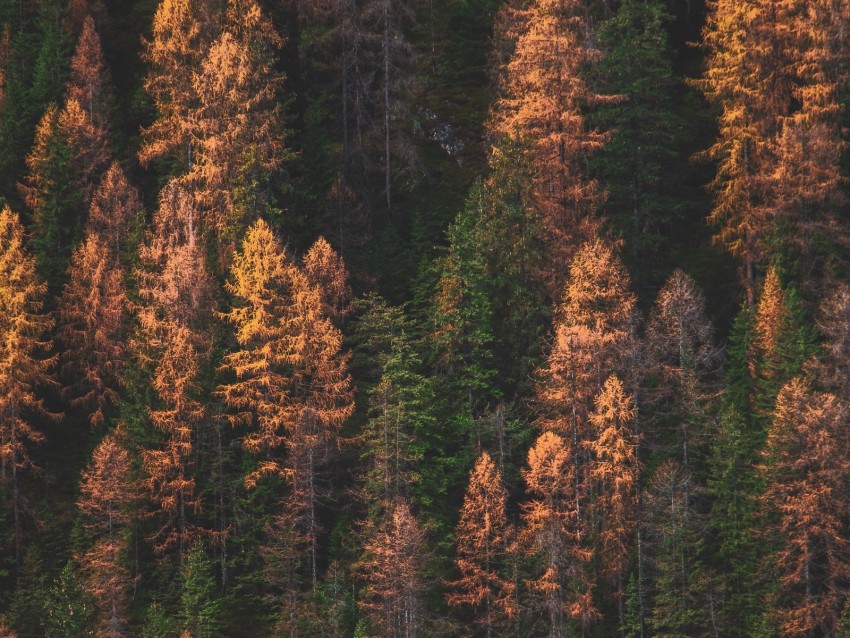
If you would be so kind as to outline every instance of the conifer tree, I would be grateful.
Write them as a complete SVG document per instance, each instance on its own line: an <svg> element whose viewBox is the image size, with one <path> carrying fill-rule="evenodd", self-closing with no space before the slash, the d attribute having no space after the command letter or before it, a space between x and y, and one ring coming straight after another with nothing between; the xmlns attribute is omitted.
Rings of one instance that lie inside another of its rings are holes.
<svg viewBox="0 0 850 638"><path fill-rule="evenodd" d="M771 608L784 638L833 634L838 624L845 597L845 584L850 576L846 516L847 506L845 488L850 469L847 459L846 440L847 408L832 395L816 392L803 379L795 378L784 386L779 394L765 450L763 472L767 483L762 502L764 508L771 513L764 531L779 542L770 562L777 567L778 591Z"/></svg>
<svg viewBox="0 0 850 638"><path fill-rule="evenodd" d="M151 369L151 384L158 402L148 407L148 415L153 424L162 434L161 443L143 451L143 466L148 475L145 484L151 499L164 516L159 530L154 535L155 547L160 553L176 545L182 557L190 550L189 541L196 532L188 510L197 511L201 505L192 470L194 445L206 413L204 404L199 400L201 367L209 350L209 340L206 332L212 310L211 284L207 274L203 252L196 239L192 201L183 190L171 183L160 193L160 206L155 217L153 231L140 252L141 266L136 273L142 303L138 310L139 330L134 342L134 351L141 362Z"/></svg>
<svg viewBox="0 0 850 638"><path fill-rule="evenodd" d="M44 336L53 326L51 318L42 312L42 300L47 287L36 275L35 261L28 253L24 244L24 232L17 215L6 206L0 213L0 277L3 293L0 297L0 416L0 480L2 484L4 501L12 507L13 554L15 558L16 576L20 576L21 561L23 556L23 509L24 497L21 473L34 467L27 448L44 440L44 435L36 425L38 419L59 417L46 411L38 388L54 384L51 374L53 360L42 355L51 346Z"/></svg>
<svg viewBox="0 0 850 638"><path fill-rule="evenodd" d="M220 385L218 391L226 405L234 411L229 417L232 424L248 426L242 443L246 450L262 456L258 467L246 477L246 482L253 486L263 475L285 473L281 454L287 432L294 429L295 411L290 395L290 381L286 373L290 348L287 327L289 292L288 285L294 276L290 273L295 267L287 257L278 240L264 220L258 220L246 234L241 250L234 258L228 290L243 303L231 310L227 318L235 327L239 349L225 356L222 369L234 375L235 381Z"/></svg>
<svg viewBox="0 0 850 638"><path fill-rule="evenodd" d="M513 44L513 53L501 71L501 94L493 110L490 127L498 135L527 142L534 173L534 205L540 212L547 251L546 272L553 281L553 289L558 290L570 256L581 242L591 239L596 225L596 209L603 197L598 183L589 176L585 166L588 157L602 146L605 137L586 125L582 110L599 99L583 80L584 68L598 58L599 52L589 44L585 7L579 0L536 0L521 8L506 6L506 36Z"/></svg>
<svg viewBox="0 0 850 638"><path fill-rule="evenodd" d="M569 435L574 441L574 452L578 453L578 441L586 439L589 427L588 416L594 399L610 374L628 372L634 341L633 335L636 298L629 290L629 277L612 247L601 240L597 239L584 245L577 251L571 264L562 302L556 309L555 340L545 367L541 371L537 397L543 410L539 422L540 428Z"/></svg>
<svg viewBox="0 0 850 638"><path fill-rule="evenodd" d="M303 257L303 270L310 284L318 289L321 294L322 309L321 314L337 323L341 322L349 314L352 292L349 283L349 274L343 259L331 246L324 237L319 237L312 245Z"/></svg>
<svg viewBox="0 0 850 638"><path fill-rule="evenodd" d="M604 207L605 216L615 233L627 239L624 255L629 256L633 274L645 282L663 258L670 227L681 214L681 200L675 197L676 174L681 165L676 163L684 124L675 104L676 97L682 90L673 74L667 28L671 18L664 3L627 0L620 4L615 15L602 23L599 29L599 39L605 54L599 63L598 76L603 92L619 98L600 105L591 116L591 121L600 128L611 131L610 138L593 163L599 172L599 178L609 194Z"/></svg>
<svg viewBox="0 0 850 638"><path fill-rule="evenodd" d="M600 540L598 553L601 558L603 573L617 589L618 596L623 596L624 578L631 554L631 538L636 528L639 469L637 457L637 438L632 429L636 411L633 398L625 392L622 382L613 374L605 383L602 390L595 400L595 408L589 419L597 433L588 443L594 458L591 469L591 478L597 485L595 506L598 511Z"/></svg>
<svg viewBox="0 0 850 638"><path fill-rule="evenodd" d="M104 59L99 36L95 27L95 23L91 15L86 15L75 51L71 61L71 69L67 89L67 98L80 104L94 124L102 130L108 130L113 100L110 85L110 75Z"/></svg>
<svg viewBox="0 0 850 638"><path fill-rule="evenodd" d="M144 220L144 210L138 190L130 184L120 164L113 162L105 172L93 195L86 227L87 231L96 234L116 258L125 268L129 267L131 260L130 255L136 252L136 245L140 239L141 227Z"/></svg>
<svg viewBox="0 0 850 638"><path fill-rule="evenodd" d="M90 234L74 252L69 269L69 276L58 305L60 332L59 336L65 348L62 354L62 369L66 382L63 393L73 406L82 408L88 416L89 423L96 427L104 422L106 410L118 400L118 386L125 353L125 337L127 322L127 302L124 284L124 273L115 256L98 236Z"/></svg>
<svg viewBox="0 0 850 638"><path fill-rule="evenodd" d="M650 416L654 423L652 434L655 446L668 451L674 445L685 473L692 473L691 458L704 444L713 401L720 391L719 374L723 361L722 352L713 342L713 327L706 313L705 299L693 280L677 268L659 292L647 326L647 370L654 378L653 388L646 391Z"/></svg>
<svg viewBox="0 0 850 638"><path fill-rule="evenodd" d="M454 606L467 605L473 608L478 634L492 638L507 621L517 613L514 602L514 583L505 577L507 552L512 540L512 531L506 516L507 493L502 483L501 474L487 453L483 451L471 473L456 532L457 554L456 565L461 575L460 579L450 583L449 603Z"/></svg>
<svg viewBox="0 0 850 638"><path fill-rule="evenodd" d="M369 530L363 556L357 568L365 583L361 592L360 607L367 618L372 632L388 638L414 638L423 635L423 622L422 597L423 588L422 571L423 554L425 547L425 535L405 499L400 499L387 511L383 523Z"/></svg>
<svg viewBox="0 0 850 638"><path fill-rule="evenodd" d="M570 618L577 620L585 628L597 620L598 615L593 598L593 583L589 573L593 552L584 545L580 498L576 485L576 471L570 441L555 433L549 431L542 433L529 452L528 469L523 471L530 500L523 505L523 527L520 532L520 541L526 552L537 559L536 577L528 581L532 610L542 615L547 625L547 635L552 638L564 635Z"/></svg>
<svg viewBox="0 0 850 638"><path fill-rule="evenodd" d="M94 609L79 581L75 564L70 559L64 566L48 593L43 621L45 637L50 638L90 637L95 635L92 629Z"/></svg>
<svg viewBox="0 0 850 638"><path fill-rule="evenodd" d="M127 556L129 541L129 527L133 518L132 508L138 497L129 453L120 441L121 431L115 431L106 435L94 452L89 466L82 474L77 506L86 516L86 528L93 541L89 550L79 558L84 576L84 588L93 600L98 612L98 629L96 635L100 638L119 638L127 636L129 593L133 579L127 565Z"/></svg>
<svg viewBox="0 0 850 638"><path fill-rule="evenodd" d="M182 579L180 600L181 604L179 618L183 636L190 636L194 638L217 638L222 635L220 615L221 601L217 593L212 564L203 545L197 541L184 560L181 570Z"/></svg>

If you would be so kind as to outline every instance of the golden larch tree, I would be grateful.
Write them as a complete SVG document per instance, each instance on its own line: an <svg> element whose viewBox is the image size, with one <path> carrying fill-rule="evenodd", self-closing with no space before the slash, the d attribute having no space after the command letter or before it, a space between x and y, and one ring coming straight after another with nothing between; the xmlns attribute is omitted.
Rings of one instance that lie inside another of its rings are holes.
<svg viewBox="0 0 850 638"><path fill-rule="evenodd" d="M637 457L637 438L633 430L633 422L636 412L634 399L625 392L622 382L613 374L605 383L603 388L595 400L595 408L589 419L597 434L587 443L593 457L591 467L591 477L596 486L596 499L594 506L599 523L600 544L598 554L601 558L603 573L617 589L617 594L622 595L624 588L623 578L629 563L631 548L630 541L636 529L637 515L639 468Z"/></svg>
<svg viewBox="0 0 850 638"><path fill-rule="evenodd" d="M501 474L487 453L483 451L471 472L456 532L457 556L456 565L462 577L449 584L448 603L454 606L469 605L474 611L475 624L487 638L491 638L506 621L517 613L514 596L515 584L504 576L508 552L512 539L512 530L506 516L507 492L502 483Z"/></svg>
<svg viewBox="0 0 850 638"><path fill-rule="evenodd" d="M422 571L425 546L425 535L405 499L400 499L387 513L385 520L367 535L364 557L358 565L358 571L366 584L361 592L359 607L368 620L373 633L387 638L415 638L422 635L423 613L421 598L424 587Z"/></svg>
<svg viewBox="0 0 850 638"><path fill-rule="evenodd" d="M81 33L72 59L70 76L67 86L67 97L76 101L84 108L95 125L105 130L109 128L109 119L113 101L110 85L110 75L104 59L100 39L92 17L88 14L84 19Z"/></svg>
<svg viewBox="0 0 850 638"><path fill-rule="evenodd" d="M513 3L504 9L504 37L514 45L512 55L501 70L500 95L492 111L490 129L498 135L527 143L534 172L534 203L543 219L544 243L549 254L548 274L558 286L569 259L581 241L591 238L597 225L595 210L604 197L599 184L589 176L586 166L587 158L604 143L604 136L587 125L583 113L586 107L599 99L583 79L585 70L600 54L590 43L587 9L581 0L536 0L523 4Z"/></svg>
<svg viewBox="0 0 850 638"><path fill-rule="evenodd" d="M130 184L123 170L118 162L113 162L105 172L93 195L86 227L88 231L97 235L117 259L126 265L129 260L128 254L135 250L134 240L138 241L138 235L144 219L144 208L138 190Z"/></svg>
<svg viewBox="0 0 850 638"><path fill-rule="evenodd" d="M23 525L21 472L34 467L26 447L44 441L44 436L36 426L36 418L59 418L45 410L38 389L55 383L50 372L55 359L41 355L51 347L45 336L52 328L53 322L50 316L42 312L42 298L46 291L46 285L38 278L34 259L28 253L24 244L24 232L17 215L7 206L0 211L0 483L3 487L4 501L11 504L13 515L14 553L16 568L20 573L23 544Z"/></svg>
<svg viewBox="0 0 850 638"><path fill-rule="evenodd" d="M59 337L64 347L61 357L61 368L65 383L62 394L71 405L86 411L91 426L98 426L104 422L106 410L117 402L119 382L125 354L125 339L128 320L128 305L124 284L124 272L117 259L97 235L89 234L74 252L69 269L69 277L58 303Z"/></svg>
<svg viewBox="0 0 850 638"><path fill-rule="evenodd" d="M130 536L129 529L133 519L133 509L138 497L130 455L121 440L122 434L119 429L106 435L94 451L87 469L82 472L77 508L84 514L86 529L92 539L92 546L78 559L85 576L85 590L95 601L99 619L97 636L104 638L122 638L129 635L127 628L129 600L133 578L127 566Z"/></svg>
<svg viewBox="0 0 850 638"><path fill-rule="evenodd" d="M610 374L628 372L631 354L635 346L634 337L636 298L629 289L630 279L613 247L599 238L580 247L572 260L562 302L556 308L554 344L540 375L537 394L542 413L538 423L540 428L570 435L574 440L574 445L587 438L589 429L588 414L593 406L593 400Z"/></svg>
<svg viewBox="0 0 850 638"><path fill-rule="evenodd" d="M209 351L209 319L213 312L211 280L207 273L203 250L196 239L193 205L188 194L175 184L169 183L160 194L160 205L154 219L154 228L140 251L141 266L136 272L141 302L138 309L139 330L133 342L135 353L142 363L152 369L152 386L158 401L148 409L149 417L163 437L159 446L143 451L143 465L148 477L145 482L150 498L164 515L162 526L154 535L155 549L160 552L176 545L183 556L191 549L190 540L198 531L190 520L190 514L201 508L192 472L194 442L205 419L205 407L198 399L201 368Z"/></svg>
<svg viewBox="0 0 850 638"><path fill-rule="evenodd" d="M322 308L322 314L336 322L340 321L348 314L352 293L349 283L349 273L342 258L323 237L319 237L305 254L303 258L303 271L311 285L317 288L321 292Z"/></svg>
<svg viewBox="0 0 850 638"><path fill-rule="evenodd" d="M593 584L589 572L593 551L585 547L573 451L569 440L551 431L542 433L529 452L528 467L523 473L530 499L523 506L523 526L520 532L520 546L538 561L537 575L527 582L534 609L545 616L548 626L548 637L555 638L565 635L568 618L576 619L586 628L599 617L593 601Z"/></svg>
<svg viewBox="0 0 850 638"><path fill-rule="evenodd" d="M830 394L817 392L804 380L797 378L784 385L777 398L776 407L768 434L761 471L767 486L762 496L762 506L768 514L765 535L778 541L776 550L768 559L778 572L778 593L772 600L772 608L784 638L805 638L834 635L846 597L846 585L850 577L850 543L846 515L849 504L846 495L846 486L850 476L847 440L847 406Z"/></svg>

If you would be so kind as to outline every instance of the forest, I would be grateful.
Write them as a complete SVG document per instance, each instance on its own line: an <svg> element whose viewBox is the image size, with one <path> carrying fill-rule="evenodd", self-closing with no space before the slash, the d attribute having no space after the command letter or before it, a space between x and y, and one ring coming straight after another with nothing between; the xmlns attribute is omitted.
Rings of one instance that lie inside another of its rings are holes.
<svg viewBox="0 0 850 638"><path fill-rule="evenodd" d="M0 638L544 638L850 638L850 0L0 0Z"/></svg>

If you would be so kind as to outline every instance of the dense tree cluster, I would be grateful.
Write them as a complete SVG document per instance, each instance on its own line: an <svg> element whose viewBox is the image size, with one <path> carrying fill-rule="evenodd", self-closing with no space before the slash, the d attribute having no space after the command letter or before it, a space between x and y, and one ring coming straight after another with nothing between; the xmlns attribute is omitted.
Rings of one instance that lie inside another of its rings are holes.
<svg viewBox="0 0 850 638"><path fill-rule="evenodd" d="M652 0L209 0L0 0L0 638L213 638L227 636L425 637L840 638L850 632L850 286L848 217L850 6L845 0L711 0L673 4Z"/></svg>

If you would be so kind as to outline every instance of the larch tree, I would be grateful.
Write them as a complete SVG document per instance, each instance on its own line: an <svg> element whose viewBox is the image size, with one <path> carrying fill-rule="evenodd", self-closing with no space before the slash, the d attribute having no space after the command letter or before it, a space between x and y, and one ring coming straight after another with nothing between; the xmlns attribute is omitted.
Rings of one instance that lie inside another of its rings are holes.
<svg viewBox="0 0 850 638"><path fill-rule="evenodd" d="M789 1L782 2L717 0L712 2L704 33L704 39L708 52L705 77L698 83L709 100L721 108L718 138L707 154L719 163L712 186L716 197L710 220L721 228L716 238L741 260L741 277L750 307L754 305L757 267L763 263L766 251L765 242L775 223L776 213L771 181L774 165L772 142L778 131L780 116L786 114L793 89L790 75L793 44L788 42L789 32L782 27L793 22L787 12L795 5Z"/></svg>
<svg viewBox="0 0 850 638"><path fill-rule="evenodd" d="M200 2L196 0L163 0L157 7L153 20L151 39L144 42L144 60L152 67L145 81L145 89L152 98L159 116L143 132L143 144L138 156L143 164L168 156L176 159L183 172L190 170L193 165L193 133L189 115L197 103L193 85L193 74L198 69L214 35L212 25L214 11L218 3Z"/></svg>
<svg viewBox="0 0 850 638"><path fill-rule="evenodd" d="M97 126L104 130L109 129L109 121L113 103L109 72L104 59L99 36L92 17L88 14L84 19L81 33L71 63L71 71L67 87L67 97L77 101L88 114L90 120Z"/></svg>
<svg viewBox="0 0 850 638"><path fill-rule="evenodd" d="M128 322L128 304L124 283L124 272L113 253L97 235L88 234L82 244L74 251L68 273L68 281L58 302L59 338L65 347L61 357L62 372L65 379L64 396L72 406L80 408L87 414L89 423L93 426L103 425L108 408L117 402L118 389L125 353L125 340Z"/></svg>
<svg viewBox="0 0 850 638"><path fill-rule="evenodd" d="M136 244L139 240L144 219L144 208L138 191L128 180L119 163L113 162L105 172L93 195L86 227L87 231L97 235L114 256L127 268L131 260L130 254L136 252Z"/></svg>
<svg viewBox="0 0 850 638"><path fill-rule="evenodd" d="M225 245L232 244L245 228L269 208L271 179L286 157L283 141L283 127L278 96L283 77L274 69L274 52L284 44L258 3L253 0L230 0L222 19L225 28L210 46L198 70L192 77L192 89L198 106L188 114L188 122L192 129L194 159L186 177L204 213L207 230Z"/></svg>
<svg viewBox="0 0 850 638"><path fill-rule="evenodd" d="M776 550L770 557L770 564L775 566L778 579L778 590L771 606L783 637L788 638L834 635L845 601L846 584L850 578L850 542L846 518L847 504L845 489L850 471L847 459L847 407L832 395L815 391L806 381L796 377L785 385L779 394L765 449L762 471L767 486L762 499L762 507L770 513L765 533L777 540Z"/></svg>
<svg viewBox="0 0 850 638"><path fill-rule="evenodd" d="M586 628L599 618L593 599L593 584L590 572L590 562L593 556L593 551L585 547L573 452L570 440L552 432L543 432L528 453L528 468L523 472L530 500L523 504L523 526L519 533L520 546L537 561L536 574L527 582L532 609L542 615L547 625L547 635L551 638L562 636L567 632L569 619L574 619Z"/></svg>
<svg viewBox="0 0 850 638"><path fill-rule="evenodd" d="M190 518L200 507L200 498L195 489L193 446L206 417L206 410L199 398L201 369L209 350L208 326L213 307L210 278L207 273L203 251L195 236L193 204L188 194L171 182L161 191L159 208L154 219L154 228L140 252L141 266L136 272L141 302L138 312L139 330L134 340L135 355L151 370L153 388L157 401L148 408L148 416L161 434L161 443L143 451L143 466L147 475L145 486L151 499L163 515L161 528L154 534L155 547L160 553L176 545L182 557L190 550L190 540L197 532Z"/></svg>
<svg viewBox="0 0 850 638"><path fill-rule="evenodd" d="M323 291L310 283L309 279L289 258L267 224L259 219L250 229L233 264L229 289L240 302L227 316L236 328L236 338L240 348L224 357L223 369L235 377L233 382L220 385L218 392L234 411L231 421L249 428L242 444L250 451L264 455L257 469L247 477L248 484L254 484L265 473L279 474L287 478L291 487L285 500L284 520L299 531L310 558L311 583L316 586L319 521L317 507L324 491L319 474L337 443L336 438L343 424L353 411L353 401L347 369L347 356L342 353L342 334L324 314Z"/></svg>
<svg viewBox="0 0 850 638"><path fill-rule="evenodd" d="M127 566L130 536L129 532L133 517L132 509L138 497L130 455L121 440L122 434L119 429L106 435L95 450L88 467L82 474L77 508L85 515L85 527L92 540L90 548L78 559L82 567L85 589L93 599L98 611L98 636L104 638L122 638L129 635L127 627L130 590L133 578Z"/></svg>
<svg viewBox="0 0 850 638"><path fill-rule="evenodd" d="M473 608L476 630L469 635L481 635L493 638L517 612L514 599L515 585L506 575L508 552L512 542L513 531L507 518L507 492L502 483L501 474L487 453L483 451L470 474L469 481L456 530L457 559L456 565L461 577L449 583L448 603L454 606L468 606Z"/></svg>
<svg viewBox="0 0 850 638"><path fill-rule="evenodd" d="M591 479L597 486L594 506L599 523L599 541L598 554L601 559L603 575L616 587L616 594L621 600L625 586L624 578L631 556L631 539L636 530L639 481L639 466L637 456L638 441L632 427L636 412L634 399L626 393L621 381L613 374L605 383L602 390L595 399L595 408L589 418L597 434L587 442L593 457L591 464Z"/></svg>
<svg viewBox="0 0 850 638"><path fill-rule="evenodd" d="M247 232L240 251L234 257L228 289L240 302L227 314L227 319L235 328L235 336L239 349L225 355L221 371L232 375L234 380L219 385L217 392L232 411L229 417L232 424L247 429L241 444L246 450L260 457L258 467L246 476L246 483L253 487L261 477L269 474L283 476L285 472L282 453L287 433L292 430L297 414L291 398L290 378L287 374L289 345L286 318L288 314L289 282L292 278L291 271L294 267L267 223L259 219Z"/></svg>
<svg viewBox="0 0 850 638"><path fill-rule="evenodd" d="M321 293L322 315L332 320L336 323L340 323L349 314L352 297L348 270L343 259L333 248L324 237L319 237L311 246L303 258L303 271L310 284L318 289Z"/></svg>
<svg viewBox="0 0 850 638"><path fill-rule="evenodd" d="M0 213L0 332L0 437L0 482L3 488L4 500L11 505L16 573L19 578L23 551L23 511L24 495L22 490L21 473L33 466L27 447L44 441L44 435L35 424L41 419L59 417L45 410L38 389L55 383L51 375L53 359L42 355L51 346L44 335L54 326L50 316L42 312L42 300L47 288L36 274L35 261L28 253L24 244L24 232L17 215L6 206Z"/></svg>
<svg viewBox="0 0 850 638"><path fill-rule="evenodd" d="M540 373L537 397L542 412L538 422L541 429L554 431L573 438L573 453L580 454L581 441L587 440L590 430L589 416L594 399L611 373L629 374L634 341L636 297L629 291L629 278L613 247L601 240L597 239L582 246L576 253L570 265L568 279L561 304L556 307L554 344Z"/></svg>
<svg viewBox="0 0 850 638"><path fill-rule="evenodd" d="M601 187L589 175L585 165L588 157L602 146L605 136L588 128L582 110L599 99L583 80L584 69L599 57L599 52L592 48L585 6L581 0L536 0L521 7L506 6L506 36L513 44L513 53L500 72L501 94L492 111L490 129L498 135L527 142L534 173L534 204L542 218L542 228L548 255L548 275L557 291L570 257L581 241L591 239L596 225L596 208L602 200Z"/></svg>
<svg viewBox="0 0 850 638"><path fill-rule="evenodd" d="M719 374L723 361L722 351L713 342L714 330L706 311L705 299L695 282L681 270L676 269L659 292L647 326L646 336L647 372L655 378L652 390L647 390L648 410L653 416L653 445L665 450L675 449L686 474L691 474L690 457L693 453L691 446L704 444L712 401L719 394L720 386Z"/></svg>
<svg viewBox="0 0 850 638"><path fill-rule="evenodd" d="M358 605L368 620L370 629L374 634L390 638L414 638L423 635L422 593L424 588L422 569L425 549L425 535L406 500L400 498L387 513L382 524L371 530L364 549L364 556L358 565L358 571L365 582Z"/></svg>

